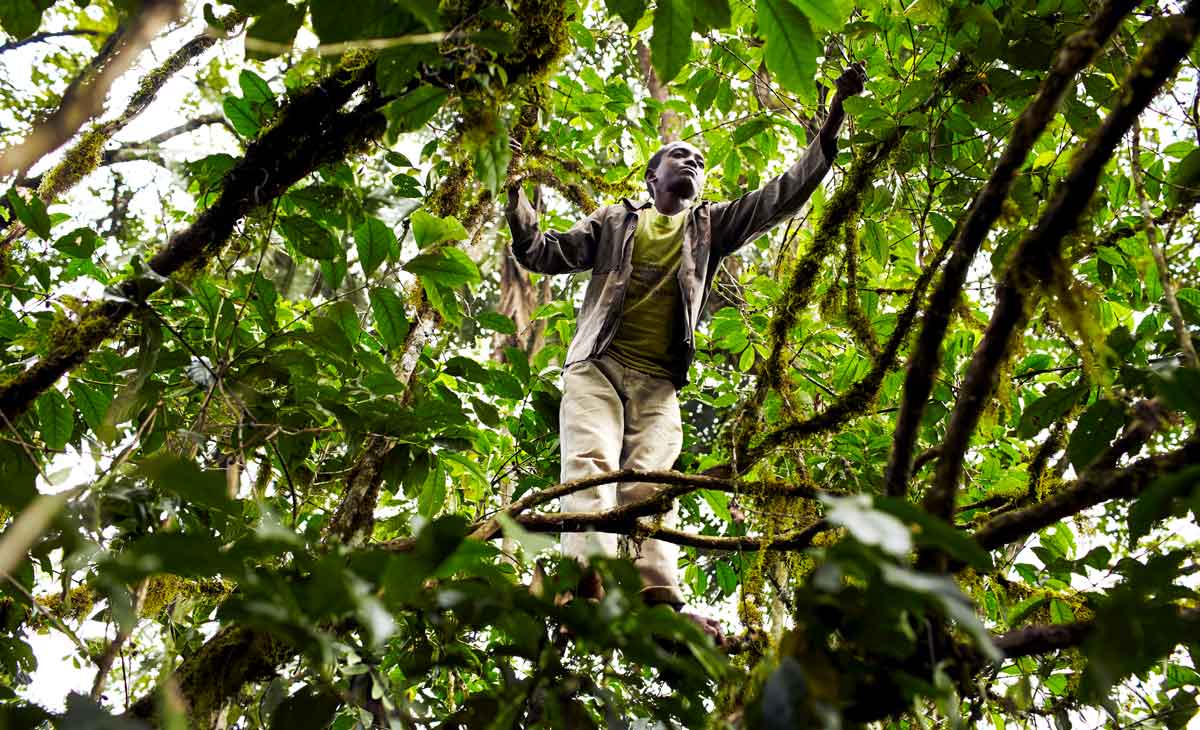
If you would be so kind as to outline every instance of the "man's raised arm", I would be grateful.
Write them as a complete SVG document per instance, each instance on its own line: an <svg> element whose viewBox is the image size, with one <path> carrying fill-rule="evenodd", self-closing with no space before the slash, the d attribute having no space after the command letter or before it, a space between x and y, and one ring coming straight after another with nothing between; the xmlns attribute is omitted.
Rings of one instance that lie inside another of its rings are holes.
<svg viewBox="0 0 1200 730"><path fill-rule="evenodd" d="M525 268L535 272L549 274L570 273L590 269L593 265L600 234L599 216L604 209L598 210L566 232L541 232L537 213L527 198L519 182L508 187L508 200L505 211L512 238L512 252L518 263Z"/></svg>
<svg viewBox="0 0 1200 730"><path fill-rule="evenodd" d="M837 152L837 136L845 115L843 99L862 93L866 79L862 64L856 63L845 70L836 82L836 90L826 119L817 137L790 169L761 188L732 201L711 206L712 237L714 252L720 255L727 255L797 213L829 170Z"/></svg>

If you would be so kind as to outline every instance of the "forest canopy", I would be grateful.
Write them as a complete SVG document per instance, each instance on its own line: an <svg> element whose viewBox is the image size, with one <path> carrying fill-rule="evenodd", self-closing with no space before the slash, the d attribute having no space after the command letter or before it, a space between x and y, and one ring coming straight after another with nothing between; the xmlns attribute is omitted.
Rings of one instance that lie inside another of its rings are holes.
<svg viewBox="0 0 1200 730"><path fill-rule="evenodd" d="M685 0L220 0L0 0L0 728L546 728L1185 727L1200 708L1197 514L1200 507L1200 244L1200 2ZM797 160L827 115L835 79L854 62L866 64L866 93L848 100L835 166L800 214L724 261L696 336L697 356L683 390L684 451L672 470L558 483L560 378L587 275L539 277L514 263L502 211L506 185L523 184L546 228L564 229L610 202L645 199L645 165L664 142L687 140L705 153L708 200L730 200L759 187ZM645 606L629 556L648 537L679 543L688 606L721 621L731 641L721 648L669 608ZM557 555L555 534L590 529L623 535L627 557L595 562L608 590L603 601L558 601L582 569ZM634 479L662 485L655 497L603 513L560 513L557 500L582 488ZM34 674L58 663L84 668L90 681L64 697L35 701ZM677 528L654 519L674 500L681 506ZM42 649L49 635L69 642L69 658Z"/></svg>

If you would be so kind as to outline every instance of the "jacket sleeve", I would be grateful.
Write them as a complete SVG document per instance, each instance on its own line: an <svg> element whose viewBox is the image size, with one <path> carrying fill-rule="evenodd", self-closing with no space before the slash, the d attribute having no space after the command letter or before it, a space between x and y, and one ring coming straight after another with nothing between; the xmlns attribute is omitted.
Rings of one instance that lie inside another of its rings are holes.
<svg viewBox="0 0 1200 730"><path fill-rule="evenodd" d="M819 134L791 168L759 189L734 200L710 206L711 231L713 252L724 257L765 233L778 224L797 213L829 170L836 152L836 142L832 149L822 144Z"/></svg>
<svg viewBox="0 0 1200 730"><path fill-rule="evenodd" d="M601 231L601 221L605 208L599 209L567 231L541 231L535 211L525 196L521 194L516 206L506 206L505 213L512 237L511 251L519 264L530 271L546 274L572 273L591 269L594 264Z"/></svg>

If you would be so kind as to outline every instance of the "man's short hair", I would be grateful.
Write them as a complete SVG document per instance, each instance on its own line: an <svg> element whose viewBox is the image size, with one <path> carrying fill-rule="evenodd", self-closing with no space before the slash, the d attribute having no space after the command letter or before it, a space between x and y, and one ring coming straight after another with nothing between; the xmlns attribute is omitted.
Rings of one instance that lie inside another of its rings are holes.
<svg viewBox="0 0 1200 730"><path fill-rule="evenodd" d="M654 200L654 192L653 188L650 184L648 177L650 172L656 170L662 158L670 144L661 147L652 155L647 164L644 177L649 194L651 199Z"/></svg>

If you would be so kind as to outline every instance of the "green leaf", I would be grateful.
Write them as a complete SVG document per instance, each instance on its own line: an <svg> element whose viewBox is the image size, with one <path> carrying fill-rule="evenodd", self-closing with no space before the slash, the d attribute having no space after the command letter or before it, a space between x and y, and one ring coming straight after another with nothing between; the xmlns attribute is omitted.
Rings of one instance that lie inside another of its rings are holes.
<svg viewBox="0 0 1200 730"><path fill-rule="evenodd" d="M492 134L489 141L477 150L474 157L474 168L479 181L493 194L499 192L505 180L509 163L511 159L511 151L508 144L508 138L506 130Z"/></svg>
<svg viewBox="0 0 1200 730"><path fill-rule="evenodd" d="M250 103L242 98L228 95L223 102L223 110L229 122L239 134L246 138L252 138L256 136L260 128L258 117Z"/></svg>
<svg viewBox="0 0 1200 730"><path fill-rule="evenodd" d="M7 195L8 200L17 219L40 238L48 241L50 237L51 222L44 205L40 198L35 193L27 199L15 189L10 189Z"/></svg>
<svg viewBox="0 0 1200 730"><path fill-rule="evenodd" d="M431 282L450 288L455 288L464 284L478 284L481 280L480 272L472 260L463 252L456 248L443 248L432 252L418 255L405 264L404 269Z"/></svg>
<svg viewBox="0 0 1200 730"><path fill-rule="evenodd" d="M948 577L931 575L885 563L881 563L879 567L885 582L898 588L924 595L939 607L944 614L974 639L975 646L991 661L998 662L1003 656L977 615L970 601L962 593L954 582Z"/></svg>
<svg viewBox="0 0 1200 730"><path fill-rule="evenodd" d="M757 117L737 127L731 138L734 145L740 145L748 141L757 136L772 125L772 120L767 117Z"/></svg>
<svg viewBox="0 0 1200 730"><path fill-rule="evenodd" d="M1087 393L1087 386L1077 385L1065 388L1054 385L1048 386L1043 396L1026 407L1022 412L1017 431L1019 436L1026 439L1033 438L1042 430L1051 426L1079 402Z"/></svg>
<svg viewBox="0 0 1200 730"><path fill-rule="evenodd" d="M605 0L605 3L610 13L616 15L632 30L645 13L646 5L645 0Z"/></svg>
<svg viewBox="0 0 1200 730"><path fill-rule="evenodd" d="M239 75L239 86L245 99L252 104L259 104L274 107L275 101L275 96L266 81L249 69L243 69Z"/></svg>
<svg viewBox="0 0 1200 730"><path fill-rule="evenodd" d="M111 714L97 702L85 695L72 692L66 697L66 712L52 723L57 730L145 730L145 725L139 721Z"/></svg>
<svg viewBox="0 0 1200 730"><path fill-rule="evenodd" d="M314 220L309 218L298 216L285 216L279 222L280 229L284 237L298 251L307 257L319 260L329 260L335 258L339 252L337 243L330 232Z"/></svg>
<svg viewBox="0 0 1200 730"><path fill-rule="evenodd" d="M1174 205L1200 194L1200 148L1193 150L1171 168L1168 180L1167 198L1169 203Z"/></svg>
<svg viewBox="0 0 1200 730"><path fill-rule="evenodd" d="M246 57L255 60L268 60L288 51L292 45L307 12L307 3L295 6L285 2L277 2L259 16L247 30L246 47Z"/></svg>
<svg viewBox="0 0 1200 730"><path fill-rule="evenodd" d="M1190 498L1200 486L1200 466L1190 466L1182 471L1157 478L1138 498L1130 508L1128 520L1130 545L1134 546L1140 538L1148 534L1153 525L1176 512L1176 500Z"/></svg>
<svg viewBox="0 0 1200 730"><path fill-rule="evenodd" d="M439 461L423 488L418 499L418 513L429 520L440 511L445 504L446 492L446 479L444 468Z"/></svg>
<svg viewBox="0 0 1200 730"><path fill-rule="evenodd" d="M377 218L372 217L367 219L354 230L353 234L361 264L367 277L371 276L381 263L391 254L398 252L398 245L395 235L387 225Z"/></svg>
<svg viewBox="0 0 1200 730"><path fill-rule="evenodd" d="M50 389L36 400L36 407L39 419L39 428L45 445L50 449L61 450L71 438L74 422L74 412L67 400L58 390Z"/></svg>
<svg viewBox="0 0 1200 730"><path fill-rule="evenodd" d="M52 244L54 248L74 258L89 259L102 242L95 232L88 228L81 227L75 229L69 233L59 238Z"/></svg>
<svg viewBox="0 0 1200 730"><path fill-rule="evenodd" d="M26 38L36 32L40 28L43 12L50 5L40 0L0 0L0 26L4 31L18 40Z"/></svg>
<svg viewBox="0 0 1200 730"><path fill-rule="evenodd" d="M871 498L865 495L855 495L843 498L827 497L822 498L828 509L826 519L832 524L844 526L852 537L860 543L877 547L886 553L897 557L906 558L912 547L912 539L908 527L898 519L890 514L874 509Z"/></svg>
<svg viewBox="0 0 1200 730"><path fill-rule="evenodd" d="M674 80L687 62L692 46L693 12L691 3L687 0L659 0L654 12L653 33L650 43L652 64L662 83L666 84Z"/></svg>
<svg viewBox="0 0 1200 730"><path fill-rule="evenodd" d="M235 503L229 496L225 470L203 470L193 461L167 453L159 453L142 462L138 470L141 475L149 479L165 492L179 496L185 505L194 505L226 512L233 512Z"/></svg>
<svg viewBox="0 0 1200 730"><path fill-rule="evenodd" d="M406 318L402 299L390 288L377 287L371 289L369 293L370 306L380 335L389 348L395 348L403 345L409 330L409 323Z"/></svg>
<svg viewBox="0 0 1200 730"><path fill-rule="evenodd" d="M508 515L502 512L496 515L496 519L501 525L504 535L518 543L523 548L523 558L528 561L538 554L553 547L557 541L553 536L540 533L534 533L525 529Z"/></svg>
<svg viewBox="0 0 1200 730"><path fill-rule="evenodd" d="M728 0L696 0L693 4L693 11L696 21L706 29L721 29L729 27L732 21Z"/></svg>
<svg viewBox="0 0 1200 730"><path fill-rule="evenodd" d="M341 703L337 696L314 687L306 686L282 702L272 715L270 725L270 730L322 730L329 725Z"/></svg>
<svg viewBox="0 0 1200 730"><path fill-rule="evenodd" d="M70 388L77 408L92 431L98 433L104 426L104 418L113 399L111 392L104 392L92 386L79 381L71 381Z"/></svg>
<svg viewBox="0 0 1200 730"><path fill-rule="evenodd" d="M1067 453L1071 463L1077 471L1081 471L1104 452L1125 423L1125 407L1120 403L1112 400L1104 399L1096 402L1083 413L1070 437Z"/></svg>
<svg viewBox="0 0 1200 730"><path fill-rule="evenodd" d="M384 112L389 121L389 129L394 133L412 132L419 129L429 122L447 99L449 95L447 90L429 85L424 85L408 93L385 107Z"/></svg>
<svg viewBox="0 0 1200 730"><path fill-rule="evenodd" d="M810 21L817 30L839 30L844 23L845 15L841 3L829 0L792 0Z"/></svg>
<svg viewBox="0 0 1200 730"><path fill-rule="evenodd" d="M753 366L756 358L756 354L753 347L747 347L742 352L739 358L738 369L742 372L748 372Z"/></svg>
<svg viewBox="0 0 1200 730"><path fill-rule="evenodd" d="M1162 373L1154 378L1155 389L1162 395L1169 407L1188 413L1196 422L1200 423L1200 369L1181 367Z"/></svg>
<svg viewBox="0 0 1200 730"><path fill-rule="evenodd" d="M454 216L439 218L419 208L412 213L409 220L414 237L419 247L424 248L433 244L449 240L463 240L468 238L468 233Z"/></svg>
<svg viewBox="0 0 1200 730"><path fill-rule="evenodd" d="M493 311L485 311L476 316L476 320L482 328L508 335L516 335L516 325L510 317Z"/></svg>
<svg viewBox="0 0 1200 730"><path fill-rule="evenodd" d="M811 103L815 98L814 80L817 70L816 58L821 54L821 48L806 15L789 0L758 0L758 21L766 40L765 57L768 68L781 85L800 96L802 100Z"/></svg>
<svg viewBox="0 0 1200 730"><path fill-rule="evenodd" d="M1074 612L1068 603L1060 599L1055 598L1050 601L1050 617L1052 623L1059 624L1071 623L1075 621L1075 616Z"/></svg>
<svg viewBox="0 0 1200 730"><path fill-rule="evenodd" d="M981 572L990 572L993 568L992 556L974 540L945 521L932 515L908 501L890 498L875 498L874 503L876 509L892 515L914 527L911 531L917 544L923 546L939 548L950 556L967 564Z"/></svg>

